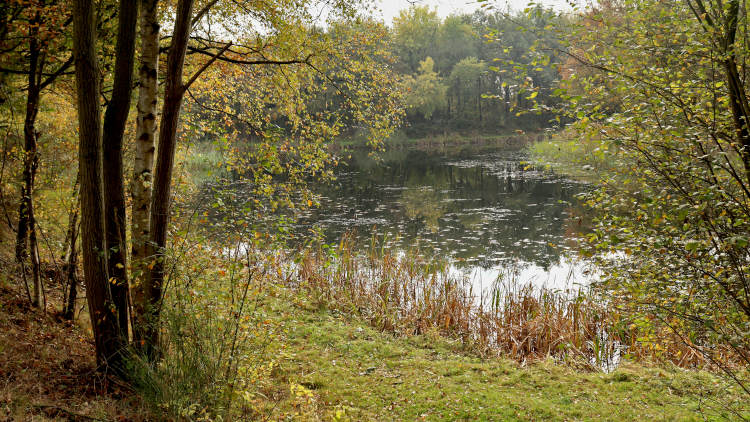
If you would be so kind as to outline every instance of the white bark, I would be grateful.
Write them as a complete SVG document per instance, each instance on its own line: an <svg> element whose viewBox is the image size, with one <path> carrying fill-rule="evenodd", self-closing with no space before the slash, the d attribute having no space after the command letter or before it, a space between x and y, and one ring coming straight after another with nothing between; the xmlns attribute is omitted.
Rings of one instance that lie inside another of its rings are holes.
<svg viewBox="0 0 750 422"><path fill-rule="evenodd" d="M139 326L139 320L144 314L148 295L144 290L148 288L145 281L147 273L147 243L150 236L150 214L157 119L159 36L159 25L157 12L158 0L141 0L141 13L139 26L141 42L141 48L139 70L139 91L137 107L136 145L132 189L133 208L132 213L132 232L133 298L135 325ZM136 341L140 337L141 329L135 328Z"/></svg>

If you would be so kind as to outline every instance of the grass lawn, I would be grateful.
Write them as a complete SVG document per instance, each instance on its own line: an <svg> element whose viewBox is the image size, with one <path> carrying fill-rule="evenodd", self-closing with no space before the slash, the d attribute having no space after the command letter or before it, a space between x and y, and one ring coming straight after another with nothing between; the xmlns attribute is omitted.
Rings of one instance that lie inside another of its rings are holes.
<svg viewBox="0 0 750 422"><path fill-rule="evenodd" d="M270 301L265 305L273 308L273 314L283 317L286 328L285 349L275 375L277 383L301 386L296 396L307 395L309 406L299 414L307 419L396 420L597 420L623 421L628 420L662 420L675 421L736 419L732 414L722 410L726 399L737 405L742 397L738 392L725 391L725 384L714 376L704 372L647 368L628 363L610 374L547 361L524 365L499 358L481 359L461 350L460 345L435 336L394 337L327 310L317 310L305 305L290 306L290 301ZM293 393L287 399L274 405L278 411L299 405Z"/></svg>

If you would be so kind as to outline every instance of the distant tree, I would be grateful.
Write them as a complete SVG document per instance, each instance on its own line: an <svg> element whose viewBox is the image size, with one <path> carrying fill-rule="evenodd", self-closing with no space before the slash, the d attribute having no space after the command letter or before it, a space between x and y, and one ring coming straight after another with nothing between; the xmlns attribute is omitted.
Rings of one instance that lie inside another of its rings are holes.
<svg viewBox="0 0 750 422"><path fill-rule="evenodd" d="M461 15L452 15L445 18L439 28L436 39L433 57L436 63L436 69L442 76L448 76L455 65L461 60L467 57L477 57L478 51L477 45L483 42L478 37L467 16Z"/></svg>
<svg viewBox="0 0 750 422"><path fill-rule="evenodd" d="M490 10L481 10L469 15L451 15L441 21L431 9L415 6L402 12L394 21L392 49L397 60L395 68L402 74L410 87L415 87L420 62L429 56L434 60L434 69L448 87L445 112L431 113L428 119L421 113L412 113L408 116L410 127L407 132L419 136L429 132L443 132L447 129L462 131L502 131L514 128L537 129L549 127L556 116L550 108L556 101L552 94L557 87L559 58L536 62L537 53L532 50L540 38L552 44L555 37L551 30L552 25L565 20L549 10L539 7L532 8L530 16L522 13L511 15ZM412 111L419 102L430 103L415 99L416 89L410 92Z"/></svg>
<svg viewBox="0 0 750 422"><path fill-rule="evenodd" d="M438 110L444 109L447 103L446 98L447 86L442 82L437 73L433 69L434 63L431 57L427 57L426 59L420 62L419 72L416 77L408 77L405 82L408 90L406 100L407 106L419 113L427 120L431 119L433 114Z"/></svg>
<svg viewBox="0 0 750 422"><path fill-rule="evenodd" d="M449 93L455 100L455 105L452 111L455 118L462 120L472 120L475 115L480 123L483 121L482 109L482 95L487 85L483 86L482 81L486 74L487 70L487 66L485 62L479 60L475 57L468 57L458 62L452 69L449 79Z"/></svg>
<svg viewBox="0 0 750 422"><path fill-rule="evenodd" d="M441 22L436 11L426 6L412 6L408 9L403 10L394 18L393 25L394 35L393 39L395 51L404 67L403 71L408 74L412 74L418 71L420 61L429 56L434 56L436 42Z"/></svg>
<svg viewBox="0 0 750 422"><path fill-rule="evenodd" d="M564 60L559 53L565 50L555 29L566 26L566 19L551 10L538 6L527 9L526 13L515 15L497 12L486 15L481 21L485 23L482 36L487 42L482 51L492 74L493 89L487 93L499 101L501 116L506 123L512 122L513 126L527 128L545 128L555 125L552 121L560 114L550 111L558 101L552 93L558 88L559 74L559 63ZM544 52L551 48L556 54L540 54L540 45L544 45Z"/></svg>

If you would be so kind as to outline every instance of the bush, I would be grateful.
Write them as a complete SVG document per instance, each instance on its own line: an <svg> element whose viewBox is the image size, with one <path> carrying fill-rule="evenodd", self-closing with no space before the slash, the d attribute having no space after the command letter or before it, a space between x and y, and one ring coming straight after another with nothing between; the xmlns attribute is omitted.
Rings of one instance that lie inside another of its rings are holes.
<svg viewBox="0 0 750 422"><path fill-rule="evenodd" d="M228 251L198 245L190 251L181 251L181 257L169 279L161 315L162 331L160 349L161 358L154 366L136 355L131 361L134 387L154 413L176 420L229 420L256 416L260 413L256 405L260 390L270 377L278 350L278 326L265 317L259 304L274 290L269 284L269 273L274 261L263 261L266 257L257 250L244 246Z"/></svg>

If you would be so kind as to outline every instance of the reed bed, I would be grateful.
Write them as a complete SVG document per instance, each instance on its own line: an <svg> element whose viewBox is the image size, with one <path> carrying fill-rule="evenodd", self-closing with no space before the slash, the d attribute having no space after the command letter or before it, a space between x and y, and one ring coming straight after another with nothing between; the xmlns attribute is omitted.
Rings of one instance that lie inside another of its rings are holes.
<svg viewBox="0 0 750 422"><path fill-rule="evenodd" d="M401 253L389 248L386 241L378 247L374 241L367 253L357 253L350 237L345 236L338 247L318 247L304 249L296 267L297 288L307 289L320 305L364 318L376 328L401 335L438 334L461 342L464 347L483 356L505 356L521 362L550 358L607 371L614 369L623 357L643 362L667 360L681 367L702 366L706 363L701 355L669 332L655 330L653 325L637 324L589 289L556 290L519 281L512 270L499 278L487 292L475 292L468 278L456 275L447 262L431 261L417 252Z"/></svg>

